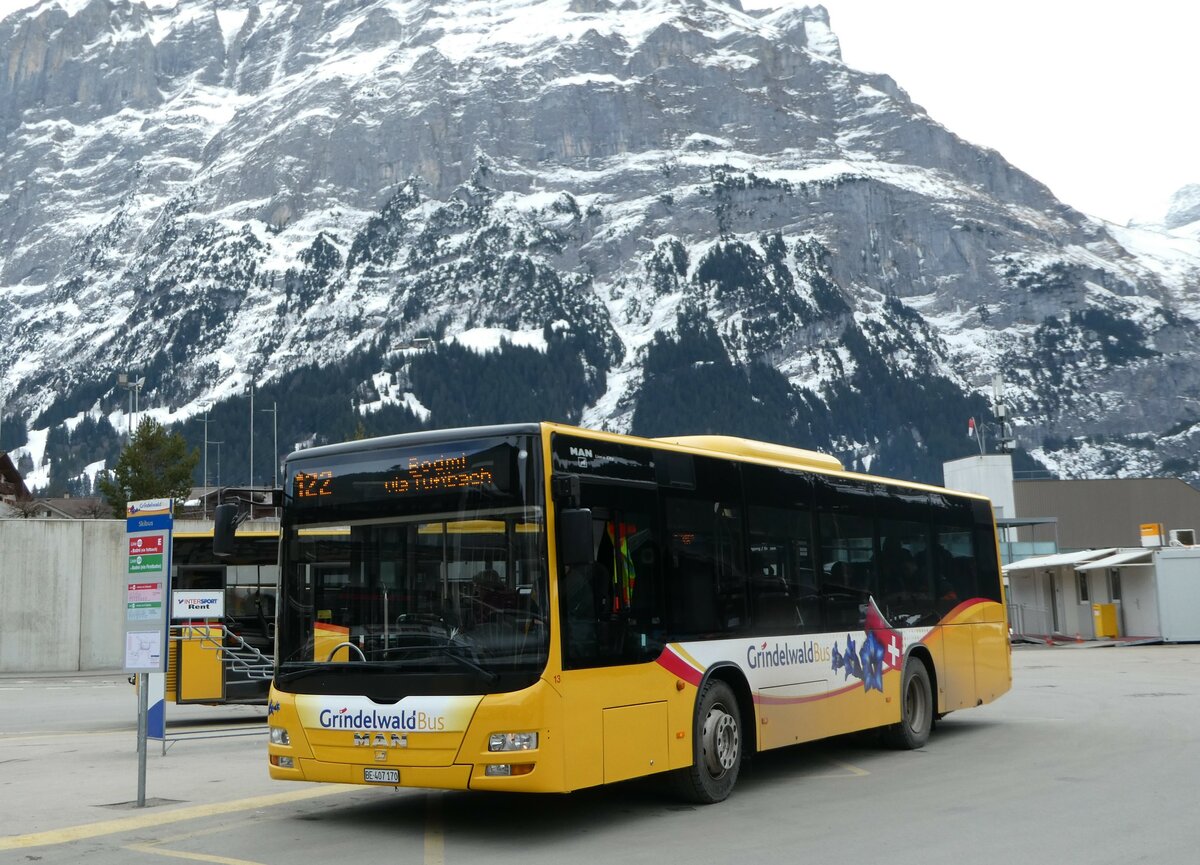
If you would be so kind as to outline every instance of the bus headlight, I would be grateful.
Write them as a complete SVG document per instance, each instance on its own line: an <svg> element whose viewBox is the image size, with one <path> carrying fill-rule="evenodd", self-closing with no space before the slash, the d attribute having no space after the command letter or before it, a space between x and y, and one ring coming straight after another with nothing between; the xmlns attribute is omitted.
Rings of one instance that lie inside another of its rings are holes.
<svg viewBox="0 0 1200 865"><path fill-rule="evenodd" d="M276 745L290 745L290 736L285 728L271 726L269 730L270 743Z"/></svg>
<svg viewBox="0 0 1200 865"><path fill-rule="evenodd" d="M525 751L538 749L538 732L518 732L516 733L494 733L489 736L488 748L490 752Z"/></svg>

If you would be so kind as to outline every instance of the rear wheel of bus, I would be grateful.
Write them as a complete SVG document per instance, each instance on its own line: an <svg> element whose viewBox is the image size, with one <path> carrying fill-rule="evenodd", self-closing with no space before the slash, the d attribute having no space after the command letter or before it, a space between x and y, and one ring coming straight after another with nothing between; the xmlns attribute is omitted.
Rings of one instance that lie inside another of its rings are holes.
<svg viewBox="0 0 1200 865"><path fill-rule="evenodd" d="M693 729L693 765L677 772L676 779L680 792L686 799L702 804L710 804L722 801L728 797L736 782L743 757L743 735L740 711L736 696L728 684L718 679L710 679L699 695Z"/></svg>
<svg viewBox="0 0 1200 865"><path fill-rule="evenodd" d="M925 745L931 732L934 714L931 681L926 665L918 658L910 658L905 666L901 686L901 708L902 716L900 722L885 729L883 734L884 744L897 749L916 749Z"/></svg>

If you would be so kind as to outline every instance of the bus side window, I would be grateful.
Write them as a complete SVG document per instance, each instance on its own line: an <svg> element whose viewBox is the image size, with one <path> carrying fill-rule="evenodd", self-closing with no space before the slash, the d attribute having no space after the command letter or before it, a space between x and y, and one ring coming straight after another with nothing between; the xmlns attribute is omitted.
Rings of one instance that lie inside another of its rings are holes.
<svg viewBox="0 0 1200 865"><path fill-rule="evenodd" d="M822 597L828 625L837 629L858 628L863 619L862 607L876 590L875 561L873 552L874 538L874 520L857 514L823 512L819 516L823 570Z"/></svg>
<svg viewBox="0 0 1200 865"><path fill-rule="evenodd" d="M672 634L681 637L739 632L745 625L745 575L741 563L742 549L739 508L702 498L671 498L666 501L667 529L670 557L668 565Z"/></svg>
<svg viewBox="0 0 1200 865"><path fill-rule="evenodd" d="M811 521L809 511L803 510L751 506L748 510L749 543L751 565L749 574L752 626L755 633L776 634L814 632L819 630L819 605L811 552Z"/></svg>
<svg viewBox="0 0 1200 865"><path fill-rule="evenodd" d="M996 533L993 514L989 503L976 500L972 504L975 520L975 541L977 588L977 595L997 602L1001 601L1001 576L997 562L996 547Z"/></svg>
<svg viewBox="0 0 1200 865"><path fill-rule="evenodd" d="M974 548L971 530L954 526L936 525L935 530L935 541L931 554L936 589L938 614L944 615L961 603L977 596L974 566Z"/></svg>
<svg viewBox="0 0 1200 865"><path fill-rule="evenodd" d="M931 570L929 566L928 543L929 530L928 523L903 520L881 519L880 524L880 570L881 590L877 600L884 615L893 626L901 627L934 622L936 618Z"/></svg>

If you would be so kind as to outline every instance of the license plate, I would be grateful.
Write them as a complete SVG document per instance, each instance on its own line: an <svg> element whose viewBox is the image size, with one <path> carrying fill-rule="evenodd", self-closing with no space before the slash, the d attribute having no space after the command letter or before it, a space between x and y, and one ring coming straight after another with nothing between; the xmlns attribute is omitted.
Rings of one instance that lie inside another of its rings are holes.
<svg viewBox="0 0 1200 865"><path fill-rule="evenodd" d="M364 768L364 781L374 783L382 783L399 784L399 769L386 769Z"/></svg>

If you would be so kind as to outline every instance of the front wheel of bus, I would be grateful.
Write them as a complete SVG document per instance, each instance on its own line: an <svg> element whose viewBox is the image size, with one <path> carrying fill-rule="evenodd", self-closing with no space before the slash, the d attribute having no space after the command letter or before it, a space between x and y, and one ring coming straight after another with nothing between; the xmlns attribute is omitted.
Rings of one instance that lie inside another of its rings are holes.
<svg viewBox="0 0 1200 865"><path fill-rule="evenodd" d="M901 719L899 723L884 730L884 742L892 748L911 750L925 746L931 732L934 713L931 683L928 671L924 663L912 657L905 666L901 688Z"/></svg>
<svg viewBox="0 0 1200 865"><path fill-rule="evenodd" d="M740 728L740 715L737 699L729 685L717 679L709 679L698 699L693 731L693 765L678 772L677 779L681 794L689 800L702 804L710 804L722 801L731 793L739 773L742 757L742 734Z"/></svg>

